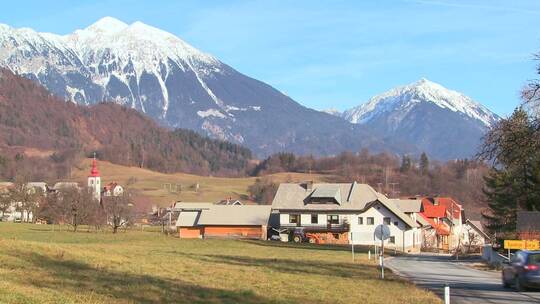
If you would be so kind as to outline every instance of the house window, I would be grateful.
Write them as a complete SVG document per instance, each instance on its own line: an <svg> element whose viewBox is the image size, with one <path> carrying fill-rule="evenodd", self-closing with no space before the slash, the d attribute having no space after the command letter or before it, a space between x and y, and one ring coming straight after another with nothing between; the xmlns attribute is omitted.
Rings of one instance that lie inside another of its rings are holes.
<svg viewBox="0 0 540 304"><path fill-rule="evenodd" d="M397 221L395 221L394 224L396 227L399 226L399 222Z"/></svg>
<svg viewBox="0 0 540 304"><path fill-rule="evenodd" d="M291 224L295 224L299 223L299 215L297 214L290 214L289 217L289 223Z"/></svg>
<svg viewBox="0 0 540 304"><path fill-rule="evenodd" d="M363 217L358 217L358 225L363 225Z"/></svg>
<svg viewBox="0 0 540 304"><path fill-rule="evenodd" d="M395 244L395 236L390 236L389 241L390 244Z"/></svg>
<svg viewBox="0 0 540 304"><path fill-rule="evenodd" d="M383 219L383 223L386 225L390 225L391 223L391 218L389 217L384 217Z"/></svg>
<svg viewBox="0 0 540 304"><path fill-rule="evenodd" d="M311 214L311 223L313 224L317 224L318 222L318 215L316 214Z"/></svg>
<svg viewBox="0 0 540 304"><path fill-rule="evenodd" d="M337 215L328 215L327 218L327 223L330 224L339 224L339 216Z"/></svg>
<svg viewBox="0 0 540 304"><path fill-rule="evenodd" d="M367 225L374 225L374 217L367 217Z"/></svg>

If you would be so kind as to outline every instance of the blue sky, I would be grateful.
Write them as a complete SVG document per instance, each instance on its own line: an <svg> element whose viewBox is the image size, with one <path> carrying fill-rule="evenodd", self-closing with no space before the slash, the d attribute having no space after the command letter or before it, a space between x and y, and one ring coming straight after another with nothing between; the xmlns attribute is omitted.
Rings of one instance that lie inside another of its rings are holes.
<svg viewBox="0 0 540 304"><path fill-rule="evenodd" d="M10 1L2 4L0 22L16 27L30 27L36 30L65 34L87 26L104 16L111 16L128 23L141 21L173 33L199 49L213 55L243 73L272 85L302 104L316 109L337 108L342 110L360 104L373 96L397 85L406 84L424 77L461 92L484 104L500 115L509 115L519 102L519 90L527 81L536 78L533 54L540 51L540 1L447 1L441 0L339 1L107 1Z"/></svg>

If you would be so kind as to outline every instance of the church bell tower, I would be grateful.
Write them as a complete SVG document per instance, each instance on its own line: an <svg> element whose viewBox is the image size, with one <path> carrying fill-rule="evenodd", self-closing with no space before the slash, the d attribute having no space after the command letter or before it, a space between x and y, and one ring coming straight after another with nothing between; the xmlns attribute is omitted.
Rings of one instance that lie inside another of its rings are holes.
<svg viewBox="0 0 540 304"><path fill-rule="evenodd" d="M94 157L92 161L92 167L90 173L88 177L88 188L91 192L95 200L100 201L101 195L101 181L99 172L97 166L97 162L96 157L94 152Z"/></svg>

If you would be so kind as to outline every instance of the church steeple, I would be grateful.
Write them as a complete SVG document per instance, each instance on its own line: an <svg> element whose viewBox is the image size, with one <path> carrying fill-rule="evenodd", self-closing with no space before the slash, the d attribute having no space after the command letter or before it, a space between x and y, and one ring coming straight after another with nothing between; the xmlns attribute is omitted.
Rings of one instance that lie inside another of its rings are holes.
<svg viewBox="0 0 540 304"><path fill-rule="evenodd" d="M92 166L89 177L99 177L100 175L97 166L97 164L96 155L94 151L94 156L92 162Z"/></svg>
<svg viewBox="0 0 540 304"><path fill-rule="evenodd" d="M97 167L96 153L94 151L94 156L92 161L92 165L91 169L90 174L88 177L88 187L89 189L92 193L95 200L100 201L101 197L101 186L100 175L99 171Z"/></svg>

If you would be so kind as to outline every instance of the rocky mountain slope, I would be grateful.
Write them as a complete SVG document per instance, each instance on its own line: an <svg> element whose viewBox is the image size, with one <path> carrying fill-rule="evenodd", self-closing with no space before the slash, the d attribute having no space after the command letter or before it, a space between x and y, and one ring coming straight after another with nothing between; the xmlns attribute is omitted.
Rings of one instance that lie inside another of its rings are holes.
<svg viewBox="0 0 540 304"><path fill-rule="evenodd" d="M328 155L347 150L355 151L365 147L375 151L389 150L400 152L406 150L403 144L383 141L372 136L370 131L365 126L355 125L334 116L304 107L272 87L242 74L210 55L196 49L174 35L139 22L129 25L107 16L88 27L64 36L47 33L39 33L29 29L17 29L0 24L0 65L28 78L38 81L56 95L79 104L89 105L104 101L111 101L137 110L150 116L163 125L174 128L188 128L216 138L247 146L260 156L281 151L288 151L302 154Z"/></svg>

